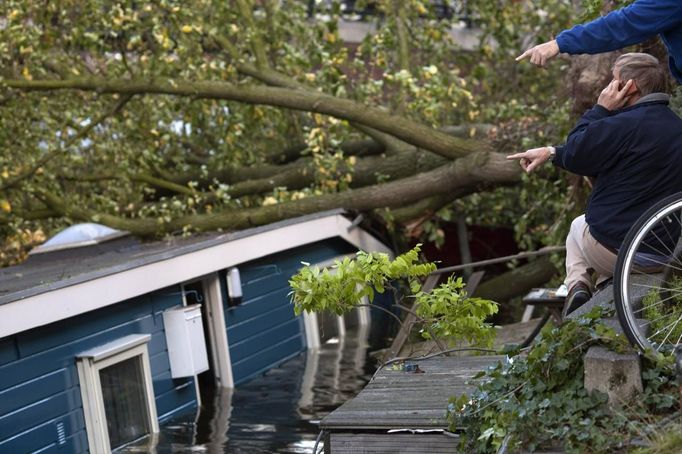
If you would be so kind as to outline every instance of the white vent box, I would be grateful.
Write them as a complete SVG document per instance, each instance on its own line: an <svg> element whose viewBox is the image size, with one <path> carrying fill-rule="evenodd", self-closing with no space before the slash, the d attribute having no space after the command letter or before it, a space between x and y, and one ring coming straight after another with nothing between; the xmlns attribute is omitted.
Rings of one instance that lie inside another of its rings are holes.
<svg viewBox="0 0 682 454"><path fill-rule="evenodd" d="M180 307L176 307L163 312L164 325L172 378L188 377L196 375L209 369L205 340L202 322L201 304Z"/></svg>

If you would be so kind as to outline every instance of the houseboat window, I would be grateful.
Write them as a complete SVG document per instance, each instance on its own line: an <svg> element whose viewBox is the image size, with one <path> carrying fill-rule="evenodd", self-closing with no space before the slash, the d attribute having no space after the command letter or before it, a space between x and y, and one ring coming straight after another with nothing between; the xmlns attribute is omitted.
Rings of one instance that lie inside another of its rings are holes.
<svg viewBox="0 0 682 454"><path fill-rule="evenodd" d="M146 435L159 432L147 345L151 337L149 334L136 334L126 336L77 355L76 359L89 447L90 452L107 452L125 445Z"/></svg>
<svg viewBox="0 0 682 454"><path fill-rule="evenodd" d="M146 405L143 373L140 357L134 357L100 370L100 379L109 438L112 449L133 441L149 433L148 419Z"/></svg>

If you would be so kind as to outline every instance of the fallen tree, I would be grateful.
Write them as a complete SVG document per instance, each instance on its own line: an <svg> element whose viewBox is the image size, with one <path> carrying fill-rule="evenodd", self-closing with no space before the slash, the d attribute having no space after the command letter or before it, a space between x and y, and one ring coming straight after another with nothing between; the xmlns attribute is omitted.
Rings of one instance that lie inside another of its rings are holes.
<svg viewBox="0 0 682 454"><path fill-rule="evenodd" d="M490 110L499 99L490 83L501 79L496 75L474 76L478 58L493 67L496 63L484 39L480 48L463 55L450 37L451 23L437 18L426 2L379 1L384 20L356 47L341 41L342 14L337 3L322 13L324 19L310 21L304 4L282 4L273 0L220 2L168 2L155 7L111 4L103 0L83 5L77 2L41 8L28 2L14 2L0 22L0 101L0 154L0 227L7 238L25 229L51 230L75 221L94 221L147 237L193 231L246 228L331 208L378 213L393 227L430 221L434 214L467 196L519 184L522 178L518 165L503 158L527 131L542 138L555 126L531 131L529 118L520 122L514 140L501 136L495 123L511 119ZM569 8L560 7L553 19L568 20ZM483 24L484 33L497 34L500 26ZM537 25L521 21L518 36ZM509 223L490 214L491 222Z"/></svg>

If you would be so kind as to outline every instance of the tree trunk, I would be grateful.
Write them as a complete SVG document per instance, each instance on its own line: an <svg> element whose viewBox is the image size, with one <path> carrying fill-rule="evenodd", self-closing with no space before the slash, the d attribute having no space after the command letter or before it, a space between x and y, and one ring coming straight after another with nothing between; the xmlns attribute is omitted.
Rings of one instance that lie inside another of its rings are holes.
<svg viewBox="0 0 682 454"><path fill-rule="evenodd" d="M93 211L70 204L47 192L38 195L48 207L67 216L78 220L100 222L117 229L127 230L136 235L149 236L179 231L186 227L201 231L222 229L235 230L267 224L297 216L338 208L344 208L350 210L367 211L383 207L399 207L413 204L423 199L460 191L465 188L477 188L484 184L509 184L517 182L521 177L519 167L499 153L477 153L439 167L433 170L395 181L342 192L322 195L273 205L237 210L232 208L209 214L190 215L177 218L165 223L160 223L154 219L129 219Z"/></svg>
<svg viewBox="0 0 682 454"><path fill-rule="evenodd" d="M526 293L535 287L540 287L559 272L547 256L532 261L527 264L488 280L479 285L473 296L479 297L502 303Z"/></svg>
<svg viewBox="0 0 682 454"><path fill-rule="evenodd" d="M339 98L309 90L268 87L238 86L220 82L193 82L183 81L153 82L86 78L66 80L4 80L0 84L5 87L28 91L75 90L126 95L164 94L168 95L190 97L197 99L219 99L246 103L267 105L328 115L364 125L391 135L405 142L451 159L455 159L479 151L491 151L490 146L484 142L454 137L404 117L393 115L377 107L371 107L351 100Z"/></svg>

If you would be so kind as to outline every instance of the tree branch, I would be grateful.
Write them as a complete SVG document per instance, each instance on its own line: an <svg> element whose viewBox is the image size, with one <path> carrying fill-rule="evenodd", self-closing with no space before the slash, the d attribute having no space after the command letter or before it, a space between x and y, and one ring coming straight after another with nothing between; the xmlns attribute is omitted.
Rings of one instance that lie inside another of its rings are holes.
<svg viewBox="0 0 682 454"><path fill-rule="evenodd" d="M396 29L398 41L398 54L399 68L402 70L410 70L410 57L409 42L407 30L407 21L405 8L406 4L403 0L393 0L392 5L396 22Z"/></svg>
<svg viewBox="0 0 682 454"><path fill-rule="evenodd" d="M251 48L259 68L266 68L270 66L268 60L265 43L263 41L260 32L255 23L252 12L253 6L250 0L236 0L240 15L249 29L251 40Z"/></svg>
<svg viewBox="0 0 682 454"><path fill-rule="evenodd" d="M192 196L197 195L198 192L190 188L168 181L150 175L142 174L137 174L129 176L132 181L146 183L155 187L164 189L181 194Z"/></svg>
<svg viewBox="0 0 682 454"><path fill-rule="evenodd" d="M263 225L294 217L335 208L344 208L350 210L366 211L381 207L397 207L414 203L422 199L486 183L499 184L509 184L519 180L521 174L518 167L497 153L477 153L452 162L433 170L389 183L379 184L358 189L312 197L278 204L240 210L236 211L232 208L209 214L189 215L180 217L165 223L160 223L155 219L131 219L100 213L68 203L51 193L43 192L36 194L48 207L74 219L98 222L142 236L150 236L172 232L178 232L187 227L200 231L221 229L234 230Z"/></svg>
<svg viewBox="0 0 682 454"><path fill-rule="evenodd" d="M272 87L296 89L311 91L315 89L289 77L269 68L258 68L250 64L242 62L237 62L236 67L239 72L262 82ZM388 134L382 132L365 125L357 123L350 123L355 128L364 133L379 143L385 146L388 151L396 151L403 150L409 145ZM229 41L222 37L216 37L217 42L226 49L235 57L236 53L236 48Z"/></svg>
<svg viewBox="0 0 682 454"><path fill-rule="evenodd" d="M302 161L308 161L308 157L302 157L301 152L307 148L305 143L297 146L288 148L283 151L270 154L265 159L271 163L242 166L233 166L217 170L209 170L208 174L204 176L199 172L184 172L180 175L160 174L165 180L184 185L191 181L199 182L199 187L205 187L211 184L216 180L226 184L235 185L241 182L256 180L265 180L282 173L288 172L292 166L300 165ZM384 147L371 140L356 140L342 143L340 147L346 156L368 157L378 155L384 152ZM439 157L435 159L444 159Z"/></svg>
<svg viewBox="0 0 682 454"><path fill-rule="evenodd" d="M490 146L482 142L452 137L427 126L400 116L392 115L376 107L370 107L354 101L335 97L315 92L272 87L254 87L240 86L219 82L192 82L171 80L164 82L151 82L103 79L99 78L81 78L68 80L5 80L1 83L7 87L28 91L80 90L102 93L118 93L124 95L147 94L162 94L195 98L228 100L246 103L267 105L324 114L368 126L392 135L408 143L433 152L450 159L455 159L477 151L490 151Z"/></svg>
<svg viewBox="0 0 682 454"><path fill-rule="evenodd" d="M201 195L205 197L211 197L213 194L201 192L180 184L150 175L142 173L137 174L123 175L112 173L86 174L69 174L63 173L58 176L65 180L80 182L98 182L102 181L128 178L129 180L141 183L145 183L154 187L189 196Z"/></svg>
<svg viewBox="0 0 682 454"><path fill-rule="evenodd" d="M54 217L58 217L60 213L54 210L47 208L42 209L24 210L13 210L12 215L0 214L0 225L6 225L10 223L12 216L19 218L30 221L46 219Z"/></svg>
<svg viewBox="0 0 682 454"><path fill-rule="evenodd" d="M435 196L421 200L413 204L393 210L391 212L392 218L396 223L403 224L409 223L406 230L412 230L433 216L439 210L456 199L463 197L475 191L476 187L470 187L450 192L450 193Z"/></svg>
<svg viewBox="0 0 682 454"><path fill-rule="evenodd" d="M396 33L398 40L398 62L400 70L409 71L410 69L410 55L407 28L407 21L404 0L392 0L391 4L396 26ZM400 114L404 111L405 105L405 95L404 90L399 89L397 96L397 110Z"/></svg>

